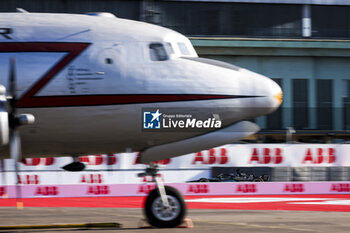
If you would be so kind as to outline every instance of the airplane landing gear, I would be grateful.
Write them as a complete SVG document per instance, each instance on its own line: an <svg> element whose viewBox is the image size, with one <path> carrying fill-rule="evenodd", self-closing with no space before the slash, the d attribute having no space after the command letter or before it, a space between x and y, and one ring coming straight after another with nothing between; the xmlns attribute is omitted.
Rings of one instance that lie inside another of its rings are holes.
<svg viewBox="0 0 350 233"><path fill-rule="evenodd" d="M182 196L179 191L172 187L164 185L160 177L156 176L158 171L155 165L151 164L149 168L147 168L145 173L139 174L139 176L152 176L156 182L157 188L151 191L148 196L145 202L144 209L144 213L147 220L151 225L156 227L163 228L170 228L178 226L182 223L186 214L186 208L184 200Z"/></svg>

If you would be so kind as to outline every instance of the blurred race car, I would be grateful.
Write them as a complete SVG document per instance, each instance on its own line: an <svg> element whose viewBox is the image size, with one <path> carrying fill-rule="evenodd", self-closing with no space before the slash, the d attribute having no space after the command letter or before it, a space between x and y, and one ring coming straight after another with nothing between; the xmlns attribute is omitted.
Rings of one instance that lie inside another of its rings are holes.
<svg viewBox="0 0 350 233"><path fill-rule="evenodd" d="M268 181L270 177L267 175L256 176L253 174L242 171L239 169L238 169L234 172L236 173L231 173L225 174L223 173L214 178L201 178L197 180L187 181L190 182L264 182Z"/></svg>

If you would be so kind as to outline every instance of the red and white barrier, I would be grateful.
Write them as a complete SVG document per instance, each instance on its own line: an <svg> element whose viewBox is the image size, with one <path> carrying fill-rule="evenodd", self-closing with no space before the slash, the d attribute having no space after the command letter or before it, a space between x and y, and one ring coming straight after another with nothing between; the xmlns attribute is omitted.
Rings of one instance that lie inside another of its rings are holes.
<svg viewBox="0 0 350 233"><path fill-rule="evenodd" d="M254 183L250 182L237 182L235 183L226 182L222 183L174 183L166 184L176 188L184 195L240 195L244 194L259 195L265 195L302 194L350 194L350 182L278 182L258 182ZM133 184L85 185L30 185L22 186L22 197L26 198L47 197L85 197L108 196L145 196L156 187L154 183L144 183L142 184ZM16 193L15 186L11 185L6 187L0 187L0 195L6 194L10 198L16 198Z"/></svg>
<svg viewBox="0 0 350 233"><path fill-rule="evenodd" d="M256 166L279 167L311 167L350 166L350 145L346 144L232 144L182 156L157 162L160 166L160 172L164 181L170 183L180 183L198 179L204 177L210 177L210 170L213 166L236 167L252 167ZM65 172L61 167L73 161L72 157L40 158L30 158L24 159L20 166L20 176L21 184L26 185L75 185L94 184L98 185L107 184L141 184L145 182L150 181L150 177L142 178L137 177L137 173L143 172L145 165L141 164L137 164L137 153L120 153L122 154L100 155L89 155L80 157L79 160L86 164L87 171L74 173L70 172ZM13 160L7 159L5 162L5 172L0 175L0 185L15 185L14 164Z"/></svg>
<svg viewBox="0 0 350 233"><path fill-rule="evenodd" d="M165 168L208 168L212 166L274 166L290 166L294 167L305 166L350 166L350 157L346 155L350 154L350 145L346 144L232 144L182 156L165 160L158 162ZM87 165L87 169L91 170L112 169L143 169L145 165L137 164L137 153L120 153L122 154L100 155L89 155L80 157L79 160ZM57 158L33 158L25 159L21 166L21 170L60 170L60 168L73 160L69 157L59 157ZM13 170L13 162L6 160L6 170Z"/></svg>

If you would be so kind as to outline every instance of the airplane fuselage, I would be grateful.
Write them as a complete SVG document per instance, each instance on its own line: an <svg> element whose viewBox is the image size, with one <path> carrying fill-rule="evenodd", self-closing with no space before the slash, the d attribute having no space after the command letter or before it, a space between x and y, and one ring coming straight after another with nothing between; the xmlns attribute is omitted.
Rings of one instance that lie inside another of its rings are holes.
<svg viewBox="0 0 350 233"><path fill-rule="evenodd" d="M142 109L162 109L166 108L191 109L197 114L210 117L209 109L218 113L225 127L240 121L253 118L270 113L280 105L275 96L282 92L278 85L266 77L235 66L198 57L189 40L184 36L174 31L157 26L108 16L20 13L0 13L0 84L8 87L9 65L10 56L16 59L17 92L19 112L28 113L35 115L35 124L20 128L23 154L27 157L79 155L131 151L141 151L151 147L181 140L203 134L214 130L185 132L145 132L142 128ZM0 157L8 157L7 147L2 147Z"/></svg>

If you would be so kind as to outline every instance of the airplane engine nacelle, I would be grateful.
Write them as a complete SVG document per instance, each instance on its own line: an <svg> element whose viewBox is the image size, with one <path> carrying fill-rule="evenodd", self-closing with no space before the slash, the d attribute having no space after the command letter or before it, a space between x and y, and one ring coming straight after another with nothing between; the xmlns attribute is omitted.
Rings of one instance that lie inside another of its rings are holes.
<svg viewBox="0 0 350 233"><path fill-rule="evenodd" d="M166 144L151 147L140 153L139 163L147 163L167 159L173 157L191 153L195 153L204 149L208 149L231 143L253 134L260 130L259 126L252 122L246 121L241 121L227 127L205 134L191 138Z"/></svg>
<svg viewBox="0 0 350 233"><path fill-rule="evenodd" d="M0 146L7 145L9 142L9 126L8 113L6 110L6 103L7 99L5 95L6 93L6 89L4 86L0 85Z"/></svg>

